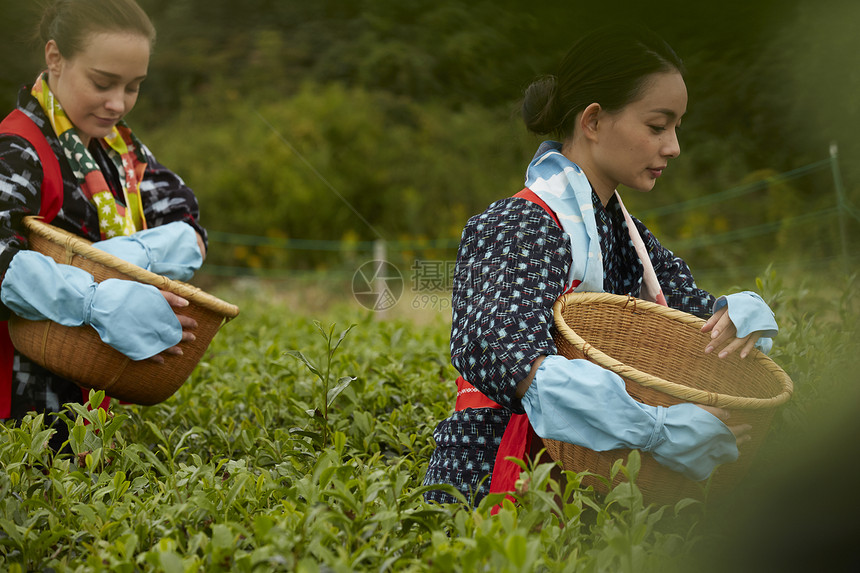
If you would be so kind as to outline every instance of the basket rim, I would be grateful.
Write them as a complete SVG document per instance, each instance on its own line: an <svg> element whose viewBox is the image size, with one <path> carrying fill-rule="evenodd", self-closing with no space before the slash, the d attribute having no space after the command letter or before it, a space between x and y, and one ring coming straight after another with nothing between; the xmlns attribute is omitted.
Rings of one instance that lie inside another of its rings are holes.
<svg viewBox="0 0 860 573"><path fill-rule="evenodd" d="M562 313L565 307L575 301L578 304L605 303L625 307L633 303L636 309L656 314L698 329L706 322L700 318L682 311L633 297L608 293L567 293L558 298L553 306L554 324L559 333L580 352L599 365L642 386L655 389L680 399L705 405L733 409L760 409L777 407L787 402L793 393L793 385L791 380L781 367L763 353L755 349L745 358L758 361L771 374L777 378L780 384L780 393L770 398L741 397L707 391L686 386L643 372L614 359L590 344L575 332L566 322Z"/></svg>
<svg viewBox="0 0 860 573"><path fill-rule="evenodd" d="M67 251L118 271L137 281L180 296L197 305L220 314L228 319L235 318L239 313L238 307L209 294L198 287L151 272L92 246L90 241L47 223L39 216L28 216L23 218L23 224L28 231L65 248Z"/></svg>

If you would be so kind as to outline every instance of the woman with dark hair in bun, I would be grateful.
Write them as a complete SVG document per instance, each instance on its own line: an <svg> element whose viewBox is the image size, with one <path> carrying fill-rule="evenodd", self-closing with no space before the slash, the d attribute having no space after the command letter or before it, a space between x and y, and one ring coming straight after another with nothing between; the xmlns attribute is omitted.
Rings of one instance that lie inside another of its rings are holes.
<svg viewBox="0 0 860 573"><path fill-rule="evenodd" d="M717 465L737 459L738 445L749 439L749 426L726 426L727 411L690 404L656 408L635 401L626 393L622 378L585 360L570 360L558 355L551 334L554 301L565 292L610 292L658 302L708 319L702 330L711 333L711 342L701 352L747 356L754 345L767 351L777 330L773 314L761 298L750 291L717 298L697 287L686 264L658 242L645 226L627 213L616 190L619 185L647 193L680 151L677 131L688 106L682 61L662 39L645 29L616 27L597 30L580 38L563 59L556 74L538 79L525 91L521 116L530 132L555 137L541 144L526 171L525 190L496 202L468 222L462 234L454 280L451 361L460 374L455 411L434 430L436 446L424 481L425 485L452 484L474 505L490 492L512 492L520 467L503 459L508 456L523 459L540 451L543 438L564 441L601 451L628 447L650 452L658 462L695 480L705 480ZM427 492L427 500L454 502L456 498L442 489Z"/></svg>
<svg viewBox="0 0 860 573"><path fill-rule="evenodd" d="M98 283L83 270L58 263L29 249L22 218L36 214L58 227L94 242L95 246L156 273L186 281L203 262L206 232L198 223L199 211L195 196L179 177L158 163L123 120L134 106L147 73L155 32L149 18L133 0L54 0L47 6L38 29L45 56L45 70L19 92L17 107L0 125L0 299L0 320L9 316L9 310L29 320L49 319L67 326L92 325L103 340L133 360L148 359L163 362L162 353L182 354L182 342L194 339L195 320L173 311L187 305L185 298L133 281L108 280ZM39 366L14 350L4 321L0 325L0 419L21 419L28 411L57 412L66 402L81 402L81 388ZM56 423L52 446L62 446L68 430Z"/></svg>

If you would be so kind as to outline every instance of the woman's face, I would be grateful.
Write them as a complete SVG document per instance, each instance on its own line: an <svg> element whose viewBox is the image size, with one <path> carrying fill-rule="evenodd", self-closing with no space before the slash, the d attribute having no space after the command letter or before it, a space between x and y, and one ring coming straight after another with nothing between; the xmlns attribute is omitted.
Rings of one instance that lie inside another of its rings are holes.
<svg viewBox="0 0 860 573"><path fill-rule="evenodd" d="M132 109L136 102L140 86L147 74L151 48L149 40L141 35L124 32L92 33L84 45L84 49L70 58L64 58L53 40L46 45L46 62L48 67L50 88L77 129L84 144L88 145L91 138L102 138L108 135L116 124Z"/></svg>
<svg viewBox="0 0 860 573"><path fill-rule="evenodd" d="M669 159L677 157L680 152L677 131L687 107L687 91L682 76L677 72L666 72L653 75L645 81L639 98L617 112L600 111L596 128L592 157L592 173L587 173L595 190L602 189L610 194L620 185L643 191L651 190L667 165Z"/></svg>

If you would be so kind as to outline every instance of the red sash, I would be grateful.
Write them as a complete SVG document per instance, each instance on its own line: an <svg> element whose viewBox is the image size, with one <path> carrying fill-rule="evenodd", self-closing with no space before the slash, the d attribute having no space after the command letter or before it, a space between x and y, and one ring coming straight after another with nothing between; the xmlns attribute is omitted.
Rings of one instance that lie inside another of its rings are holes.
<svg viewBox="0 0 860 573"><path fill-rule="evenodd" d="M53 150L41 130L25 113L17 109L9 114L0 124L0 135L5 134L16 135L25 139L34 147L43 170L43 178L41 186L41 202L39 214L46 222L52 221L62 207L64 183L59 162ZM10 339L7 322L3 320L0 324L0 419L10 418L14 352L14 347ZM90 391L82 388L82 402L86 405ZM100 407L107 409L111 398L106 397Z"/></svg>

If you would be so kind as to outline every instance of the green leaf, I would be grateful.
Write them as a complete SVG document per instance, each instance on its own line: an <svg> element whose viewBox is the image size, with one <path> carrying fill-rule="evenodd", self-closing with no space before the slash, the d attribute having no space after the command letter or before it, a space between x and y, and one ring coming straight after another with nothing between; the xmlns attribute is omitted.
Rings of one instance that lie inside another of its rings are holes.
<svg viewBox="0 0 860 573"><path fill-rule="evenodd" d="M344 449L346 445L346 435L342 432L336 431L332 433L332 444L339 457L343 455Z"/></svg>
<svg viewBox="0 0 860 573"><path fill-rule="evenodd" d="M236 499L244 490L247 483L250 478L249 474L243 474L236 479L225 500L225 507L228 508L232 507Z"/></svg>
<svg viewBox="0 0 860 573"><path fill-rule="evenodd" d="M131 444L126 450L142 454L162 476L171 475L167 468L152 451L137 444Z"/></svg>
<svg viewBox="0 0 860 573"><path fill-rule="evenodd" d="M158 426L151 421L147 420L145 423L146 425L152 432L161 443L167 445L168 442L161 430Z"/></svg>
<svg viewBox="0 0 860 573"><path fill-rule="evenodd" d="M309 371L322 381L324 381L324 376L319 369L305 354L300 351L295 350L291 350L284 353L295 358L299 360L307 367Z"/></svg>
<svg viewBox="0 0 860 573"><path fill-rule="evenodd" d="M214 548L223 550L232 548L234 536L230 528L223 524L215 524L212 529L212 543Z"/></svg>
<svg viewBox="0 0 860 573"><path fill-rule="evenodd" d="M357 325L353 324L341 332L337 341L331 349L329 353L329 357L333 356L335 352L347 335L347 334Z"/></svg>
<svg viewBox="0 0 860 573"><path fill-rule="evenodd" d="M92 410L96 410L104 400L105 396L105 392L102 390L98 390L90 389L89 396L89 404Z"/></svg>
<svg viewBox="0 0 860 573"><path fill-rule="evenodd" d="M512 565L517 569L521 569L525 566L527 558L527 545L525 537L521 535L510 535L505 546L505 552Z"/></svg>
<svg viewBox="0 0 860 573"><path fill-rule="evenodd" d="M701 505L702 502L696 499L690 498L683 498L674 505L674 514L677 516L686 508L693 505Z"/></svg>
<svg viewBox="0 0 860 573"><path fill-rule="evenodd" d="M322 435L318 432L309 431L296 428L290 430L290 435L298 435L310 438L315 441L322 441Z"/></svg>
<svg viewBox="0 0 860 573"><path fill-rule="evenodd" d="M46 450L48 439L56 431L52 429L48 429L40 432L33 436L29 449L29 455L36 457Z"/></svg>
<svg viewBox="0 0 860 573"><path fill-rule="evenodd" d="M102 439L104 444L108 445L114 435L129 417L127 414L116 414L110 422L103 428Z"/></svg>
<svg viewBox="0 0 860 573"><path fill-rule="evenodd" d="M623 507L628 508L639 507L642 503L642 495L637 486L627 481L624 481L615 486L607 495L605 499L606 506L614 502L618 503Z"/></svg>
<svg viewBox="0 0 860 573"><path fill-rule="evenodd" d="M258 515L254 517L254 528L256 535L256 539L261 542L267 538L269 532L276 524L275 519L269 515Z"/></svg>
<svg viewBox="0 0 860 573"><path fill-rule="evenodd" d="M19 527L13 522L7 519L0 519L0 527L9 537L13 539L18 546L23 549L24 547L24 538Z"/></svg>
<svg viewBox="0 0 860 573"><path fill-rule="evenodd" d="M641 456L639 450L633 449L629 454L626 461L626 467L628 472L628 476L630 480L635 482L641 467Z"/></svg>
<svg viewBox="0 0 860 573"><path fill-rule="evenodd" d="M77 424L72 429L70 433L70 442L74 453L81 453L84 449L84 445L87 432L87 428L82 424Z"/></svg>
<svg viewBox="0 0 860 573"><path fill-rule="evenodd" d="M333 403L337 396L351 384L351 383L358 378L351 376L344 376L339 379L337 385L333 388L329 390L327 400L327 404L329 407Z"/></svg>
<svg viewBox="0 0 860 573"><path fill-rule="evenodd" d="M620 458L614 461L610 469L610 476L609 474L610 479L614 479L623 466L624 460Z"/></svg>
<svg viewBox="0 0 860 573"><path fill-rule="evenodd" d="M95 512L93 508L89 505L82 503L76 503L72 506L72 510L82 516L86 522L93 523L96 521L97 517Z"/></svg>
<svg viewBox="0 0 860 573"><path fill-rule="evenodd" d="M158 559L162 569L166 573L184 573L185 569L181 558L175 551L165 551L160 553L159 554Z"/></svg>

